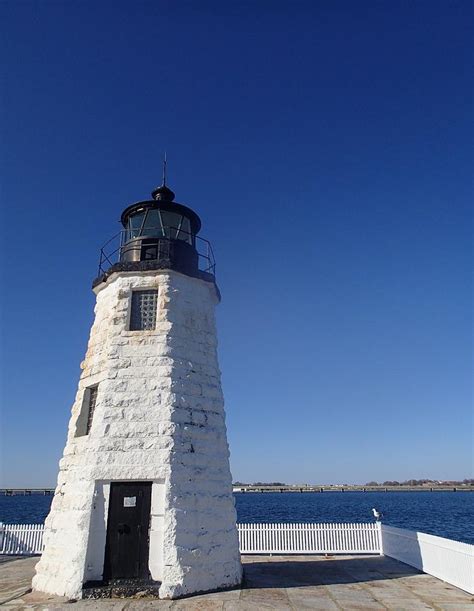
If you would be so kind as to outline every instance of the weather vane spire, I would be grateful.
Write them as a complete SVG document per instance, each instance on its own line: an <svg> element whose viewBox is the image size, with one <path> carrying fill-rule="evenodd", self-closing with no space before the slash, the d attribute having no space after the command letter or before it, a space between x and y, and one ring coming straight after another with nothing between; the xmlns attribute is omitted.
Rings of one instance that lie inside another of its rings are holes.
<svg viewBox="0 0 474 611"><path fill-rule="evenodd" d="M152 196L155 200L159 201L163 201L172 202L175 196L174 192L166 186L167 174L167 154L165 151L163 158L163 163L162 186L155 188L152 192Z"/></svg>
<svg viewBox="0 0 474 611"><path fill-rule="evenodd" d="M167 155L166 150L164 154L163 165L163 186L166 186L166 181L167 163Z"/></svg>

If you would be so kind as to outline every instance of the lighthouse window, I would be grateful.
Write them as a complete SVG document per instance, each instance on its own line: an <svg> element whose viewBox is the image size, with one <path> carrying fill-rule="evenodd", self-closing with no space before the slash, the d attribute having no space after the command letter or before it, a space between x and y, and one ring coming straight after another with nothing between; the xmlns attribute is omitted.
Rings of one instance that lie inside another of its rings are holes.
<svg viewBox="0 0 474 611"><path fill-rule="evenodd" d="M144 217L145 212L141 212L129 218L128 222L129 236L126 238L129 239L139 236Z"/></svg>
<svg viewBox="0 0 474 611"><path fill-rule="evenodd" d="M191 230L190 223L189 219L183 216L179 231L176 237L181 240L187 242L191 244L192 242Z"/></svg>
<svg viewBox="0 0 474 611"><path fill-rule="evenodd" d="M165 211L161 211L161 215L165 232L167 237L174 239L176 239L177 233L179 229L182 219L182 215L178 214L174 212Z"/></svg>
<svg viewBox="0 0 474 611"><path fill-rule="evenodd" d="M141 210L128 218L127 229L125 236L125 241L142 236L160 238L164 237L172 239L177 239L193 245L193 237L191 233L191 226L190 219L183 215L176 212L152 208L148 210Z"/></svg>
<svg viewBox="0 0 474 611"><path fill-rule="evenodd" d="M158 290L139 290L132 292L130 324L130 330L154 330L156 326L157 298Z"/></svg>
<svg viewBox="0 0 474 611"><path fill-rule="evenodd" d="M159 237L163 235L163 229L161 223L161 219L158 210L152 209L147 212L147 214L142 235L150 236L155 237Z"/></svg>
<svg viewBox="0 0 474 611"><path fill-rule="evenodd" d="M81 411L76 426L76 430L75 437L88 435L92 425L93 417L96 405L98 390L98 384L85 389Z"/></svg>
<svg viewBox="0 0 474 611"><path fill-rule="evenodd" d="M89 388L88 406L88 410L86 430L86 434L89 434L91 427L94 413L96 404L98 389L98 385L93 387Z"/></svg>

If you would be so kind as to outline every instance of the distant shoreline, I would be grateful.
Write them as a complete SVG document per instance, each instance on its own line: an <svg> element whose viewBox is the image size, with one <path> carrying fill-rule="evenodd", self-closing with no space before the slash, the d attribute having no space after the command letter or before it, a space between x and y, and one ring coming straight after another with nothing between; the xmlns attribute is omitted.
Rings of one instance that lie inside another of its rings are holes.
<svg viewBox="0 0 474 611"><path fill-rule="evenodd" d="M262 485L239 485L233 485L233 491L239 493L260 492L258 493L279 492L317 493L332 492L432 492L438 491L463 492L474 492L474 485L432 485L406 486L402 485L398 486L385 486L381 485L377 486L353 485L321 485L309 486L287 485L270 486Z"/></svg>
<svg viewBox="0 0 474 611"><path fill-rule="evenodd" d="M474 492L474 485L470 484L446 485L422 485L410 486L406 485L390 486L379 485L375 486L365 485L271 485L257 485L233 484L233 493L250 493L254 492L263 493L315 493L338 492L441 492ZM54 494L55 488L30 488L26 487L12 488L0 488L0 496L50 496Z"/></svg>

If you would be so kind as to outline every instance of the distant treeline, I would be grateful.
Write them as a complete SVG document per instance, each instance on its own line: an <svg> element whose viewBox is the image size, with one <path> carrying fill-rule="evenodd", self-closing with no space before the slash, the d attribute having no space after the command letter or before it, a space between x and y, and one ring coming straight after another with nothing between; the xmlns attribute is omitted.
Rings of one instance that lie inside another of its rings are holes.
<svg viewBox="0 0 474 611"><path fill-rule="evenodd" d="M389 480L380 483L375 481L368 482L364 485L369 486L424 486L428 485L432 486L441 485L474 485L474 479L465 479L461 481L455 480L450 480L412 479L409 480L401 481L401 482L394 480L393 481Z"/></svg>
<svg viewBox="0 0 474 611"><path fill-rule="evenodd" d="M474 479L465 479L461 481L454 480L409 479L404 481L388 480L383 482L371 481L362 485L367 486L382 486L386 487L393 486L432 486L447 485L451 486L470 485L474 485ZM255 482L251 484L242 482L235 482L233 486L252 486L267 487L274 486L289 487L292 486L282 482ZM344 484L344 486L349 486L348 484Z"/></svg>
<svg viewBox="0 0 474 611"><path fill-rule="evenodd" d="M287 484L280 482L267 482L269 483L261 482L257 482L250 484L251 483L236 482L232 485L237 486L260 486L264 487L275 486L279 486L288 487L288 484Z"/></svg>

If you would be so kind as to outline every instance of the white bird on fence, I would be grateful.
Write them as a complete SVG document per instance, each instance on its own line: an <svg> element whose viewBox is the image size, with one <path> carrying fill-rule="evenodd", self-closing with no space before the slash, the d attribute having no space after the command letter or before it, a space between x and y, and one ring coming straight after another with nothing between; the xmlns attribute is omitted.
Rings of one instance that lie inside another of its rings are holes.
<svg viewBox="0 0 474 611"><path fill-rule="evenodd" d="M376 520L376 521L380 521L383 516L383 514L375 509L376 508L372 508L372 511L374 516Z"/></svg>

